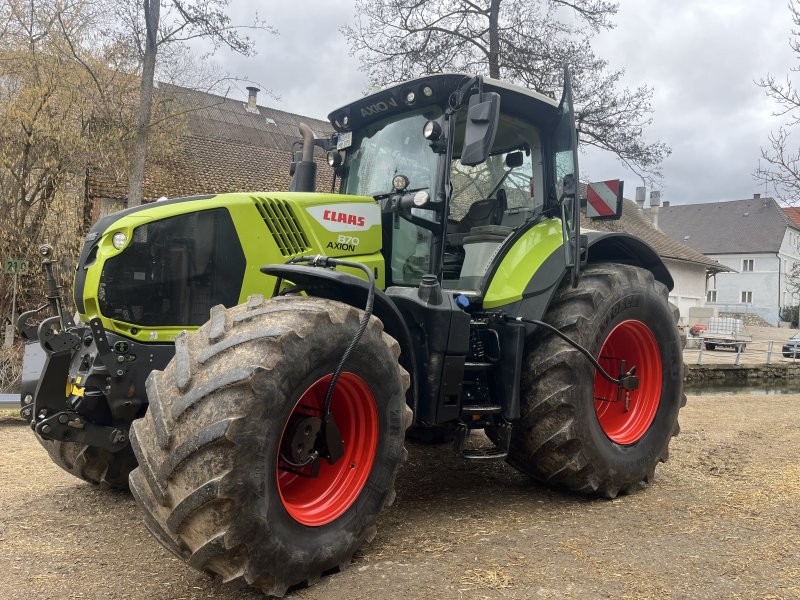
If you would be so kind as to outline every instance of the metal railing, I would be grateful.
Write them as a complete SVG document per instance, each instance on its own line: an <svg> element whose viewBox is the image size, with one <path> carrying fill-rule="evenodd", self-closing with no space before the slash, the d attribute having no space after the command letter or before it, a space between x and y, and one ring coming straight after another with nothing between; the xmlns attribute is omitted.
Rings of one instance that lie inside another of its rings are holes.
<svg viewBox="0 0 800 600"><path fill-rule="evenodd" d="M800 362L800 346L788 356L784 356L783 351L784 340L767 340L745 341L744 347L728 348L709 350L704 348L702 341L690 336L687 341L687 345L684 351L684 360L687 364L706 365L735 365L739 366L754 365L767 365ZM693 343L699 345L693 347Z"/></svg>

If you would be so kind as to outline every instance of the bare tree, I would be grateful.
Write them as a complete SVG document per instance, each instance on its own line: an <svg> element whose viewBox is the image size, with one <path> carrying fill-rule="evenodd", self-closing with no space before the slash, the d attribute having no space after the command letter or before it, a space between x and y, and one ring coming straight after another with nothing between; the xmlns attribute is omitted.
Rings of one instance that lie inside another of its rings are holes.
<svg viewBox="0 0 800 600"><path fill-rule="evenodd" d="M77 250L84 226L83 183L87 164L102 166L120 161L132 130L133 106L129 99L135 91L136 78L108 66L116 50L97 42L94 6L87 0L0 0L0 115L0 210L5 224L0 233L0 255L7 257L33 258L37 245L45 241L57 244L65 255ZM5 278L0 281L0 315L6 316L10 297ZM42 290L26 286L22 304Z"/></svg>
<svg viewBox="0 0 800 600"><path fill-rule="evenodd" d="M653 90L645 85L632 90L621 86L622 70L609 68L608 62L594 55L590 43L593 34L613 27L612 19L617 11L617 2L602 0L356 0L356 20L342 31L374 84L387 84L423 74L455 70L483 74L517 83L541 93L550 94L560 86L563 65L568 64L572 72L580 135L583 143L613 152L627 166L647 180L660 177L660 164L671 151L663 142L646 143L642 132L651 122Z"/></svg>
<svg viewBox="0 0 800 600"><path fill-rule="evenodd" d="M254 41L246 35L245 30L274 31L256 16L250 25L236 25L232 23L226 12L231 0L117 0L115 7L116 16L123 25L118 34L135 52L141 64L141 82L136 134L131 152L128 176L128 206L141 205L143 183L154 97L154 82L159 56L169 52L170 48L180 47L188 41L201 38L211 42L213 51L223 47L246 56L252 55L255 51Z"/></svg>
<svg viewBox="0 0 800 600"><path fill-rule="evenodd" d="M778 199L788 205L797 205L800 201L800 147L790 139L793 131L800 122L800 94L793 83L791 74L800 71L800 67L792 67L787 75L780 78L770 74L756 82L776 105L773 115L784 119L784 123L769 135L769 146L761 148L761 160L753 176L773 188ZM791 48L800 58L800 3L796 0L790 0L788 7L794 27L789 42Z"/></svg>

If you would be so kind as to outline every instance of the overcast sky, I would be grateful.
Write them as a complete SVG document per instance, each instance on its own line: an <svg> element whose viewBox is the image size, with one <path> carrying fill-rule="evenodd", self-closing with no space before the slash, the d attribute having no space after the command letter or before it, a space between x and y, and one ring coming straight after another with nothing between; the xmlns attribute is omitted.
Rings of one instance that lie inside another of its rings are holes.
<svg viewBox="0 0 800 600"><path fill-rule="evenodd" d="M625 83L631 87L646 83L655 89L653 123L646 133L648 140L663 139L673 150L663 166L662 198L676 204L740 199L769 191L751 177L769 132L781 122L771 115L774 107L754 82L768 73L782 75L797 61L787 45L792 23L784 0L621 0L615 28L595 38L596 53L626 71ZM276 101L263 98L264 103L285 110L324 119L329 111L362 95L367 82L338 28L354 18L353 0L233 0L231 16L237 22L248 22L256 9L280 34L258 36L258 55L250 58L218 53L216 59L225 70L258 81L281 98ZM623 178L626 182L626 196L631 197L640 181L608 154L593 150L581 156L581 178L593 180Z"/></svg>

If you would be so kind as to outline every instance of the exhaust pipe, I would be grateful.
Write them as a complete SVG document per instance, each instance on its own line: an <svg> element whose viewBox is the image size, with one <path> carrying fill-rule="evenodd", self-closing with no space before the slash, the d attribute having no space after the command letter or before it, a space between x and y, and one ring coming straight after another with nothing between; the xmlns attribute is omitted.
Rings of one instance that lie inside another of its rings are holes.
<svg viewBox="0 0 800 600"><path fill-rule="evenodd" d="M293 177L290 186L290 191L303 192L314 192L316 188L316 164L313 158L315 139L314 133L309 126L301 122L298 127L303 138L303 144L302 151L298 153L301 156L296 156L292 166L293 168Z"/></svg>

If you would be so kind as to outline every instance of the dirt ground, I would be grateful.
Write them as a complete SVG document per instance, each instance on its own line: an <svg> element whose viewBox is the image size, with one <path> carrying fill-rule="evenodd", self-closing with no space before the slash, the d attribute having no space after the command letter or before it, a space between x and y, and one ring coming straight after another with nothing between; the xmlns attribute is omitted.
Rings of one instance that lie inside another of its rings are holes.
<svg viewBox="0 0 800 600"><path fill-rule="evenodd" d="M503 463L475 464L451 457L447 447L410 446L410 460L399 476L397 503L382 516L376 540L357 554L350 568L290 594L292 599L545 598L800 598L800 395L692 396L682 414L683 433L673 441L671 460L657 470L656 482L649 488L612 501L591 499L539 487ZM24 424L0 420L0 599L126 598L148 600L262 598L251 592L225 587L194 571L160 547L141 524L130 495L105 491L68 476L52 464Z"/></svg>

